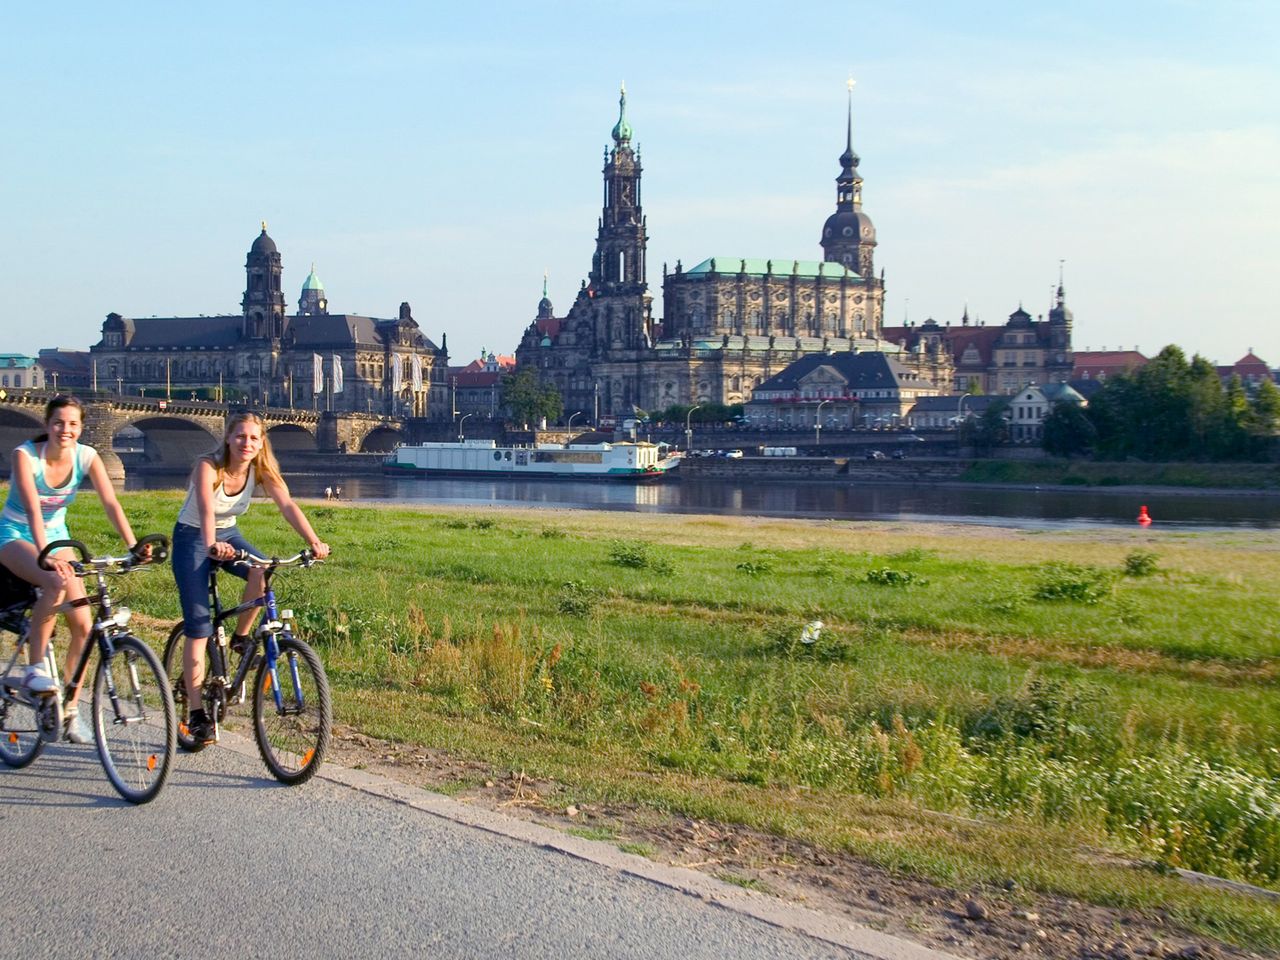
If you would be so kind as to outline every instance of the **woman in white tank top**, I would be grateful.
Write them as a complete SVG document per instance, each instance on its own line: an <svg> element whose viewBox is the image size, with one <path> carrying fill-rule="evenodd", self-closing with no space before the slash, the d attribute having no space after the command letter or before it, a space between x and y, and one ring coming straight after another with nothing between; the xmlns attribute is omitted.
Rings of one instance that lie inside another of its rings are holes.
<svg viewBox="0 0 1280 960"><path fill-rule="evenodd" d="M247 581L242 601L255 600L263 594L263 572L230 562L239 549L261 555L240 533L235 520L246 511L257 488L274 501L282 515L321 560L329 554L329 546L318 538L301 509L292 499L272 451L261 420L254 413L241 413L229 419L220 448L196 463L174 531L171 558L182 608L185 638L183 668L190 711L188 725L190 734L201 746L216 739L216 727L201 708L206 640L213 633L209 605L209 574L211 562ZM247 636L257 612L253 609L239 616L233 641Z"/></svg>

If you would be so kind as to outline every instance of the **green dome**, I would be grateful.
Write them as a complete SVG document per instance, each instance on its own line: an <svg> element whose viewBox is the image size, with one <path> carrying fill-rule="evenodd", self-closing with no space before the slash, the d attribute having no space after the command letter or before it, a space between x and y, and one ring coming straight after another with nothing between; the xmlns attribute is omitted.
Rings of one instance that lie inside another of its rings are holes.
<svg viewBox="0 0 1280 960"><path fill-rule="evenodd" d="M323 283L317 275L313 264L310 272L303 284L302 291L315 290L323 292L324 288Z"/></svg>
<svg viewBox="0 0 1280 960"><path fill-rule="evenodd" d="M625 88L625 84L621 86L620 105L620 114L619 119L612 131L612 137L616 143L628 142L632 139L633 131L631 126L625 116L626 99Z"/></svg>

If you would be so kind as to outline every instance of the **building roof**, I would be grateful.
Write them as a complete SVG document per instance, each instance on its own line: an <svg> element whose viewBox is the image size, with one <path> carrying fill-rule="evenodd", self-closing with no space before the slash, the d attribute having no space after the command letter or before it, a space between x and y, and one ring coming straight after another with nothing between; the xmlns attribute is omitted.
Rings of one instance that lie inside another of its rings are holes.
<svg viewBox="0 0 1280 960"><path fill-rule="evenodd" d="M1072 380L1094 380L1120 374L1140 368L1148 362L1148 358L1136 350L1118 350L1114 351L1073 351L1073 362Z"/></svg>
<svg viewBox="0 0 1280 960"><path fill-rule="evenodd" d="M151 348L216 347L231 346L239 342L243 319L241 315L207 317L121 318L123 324L133 332L126 343L130 349Z"/></svg>
<svg viewBox="0 0 1280 960"><path fill-rule="evenodd" d="M723 274L745 274L751 276L795 276L811 278L818 277L838 277L860 278L857 273L842 264L833 262L786 259L770 259L727 257L713 257L705 260L683 273L694 276L716 273Z"/></svg>
<svg viewBox="0 0 1280 960"><path fill-rule="evenodd" d="M790 393L799 391L809 377L821 368L830 368L846 381L849 390L883 388L891 389L912 388L932 388L932 384L909 371L891 356L879 352L843 353L815 353L797 359L780 372L757 386L752 396L775 392Z"/></svg>
<svg viewBox="0 0 1280 960"><path fill-rule="evenodd" d="M9 369L28 369L34 367L37 362L36 358L30 356L18 354L9 354L0 354L0 368Z"/></svg>

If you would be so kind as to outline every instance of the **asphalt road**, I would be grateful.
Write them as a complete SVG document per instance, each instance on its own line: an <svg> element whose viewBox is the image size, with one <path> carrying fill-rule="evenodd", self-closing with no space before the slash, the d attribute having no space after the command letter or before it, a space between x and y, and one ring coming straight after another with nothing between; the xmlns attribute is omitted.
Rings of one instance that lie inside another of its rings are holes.
<svg viewBox="0 0 1280 960"><path fill-rule="evenodd" d="M352 959L401 957L640 958L805 958L858 956L921 960L943 956L885 936L620 852L355 771L326 767L326 776L296 789L275 784L245 740L194 755L180 755L164 792L151 804L137 808L120 801L106 781L93 748L56 744L27 770L0 769L0 826L10 862L0 873L0 924L10 940L0 953L21 958L112 957L308 957Z"/></svg>

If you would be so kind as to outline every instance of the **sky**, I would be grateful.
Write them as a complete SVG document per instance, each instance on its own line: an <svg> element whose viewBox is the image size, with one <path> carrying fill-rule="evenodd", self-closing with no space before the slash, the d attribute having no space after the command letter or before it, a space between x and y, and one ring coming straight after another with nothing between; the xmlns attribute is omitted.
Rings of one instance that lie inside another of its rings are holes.
<svg viewBox="0 0 1280 960"><path fill-rule="evenodd" d="M32 353L45 346L87 349L110 311L133 317L239 313L246 254L264 219L281 252L290 311L313 261L334 311L393 318L403 300L432 341L447 333L452 364L466 363L484 349L511 354L536 311L545 272L556 313L564 314L589 270L602 198L601 169L623 82L642 163L650 291L662 316L662 268L716 258L821 259L820 228L833 209L852 75L853 137L886 281L886 323L1004 319L1019 306L1045 314L1061 268L1078 349L1140 349L1150 356L1170 342L1224 364L1251 350L1280 366L1280 317L1269 289L1280 255L1280 4L1245 0L1040 3L726 3L520 3L262 2L98 4L71 0L56 5L6 4L0 9L0 216L0 352Z"/></svg>

